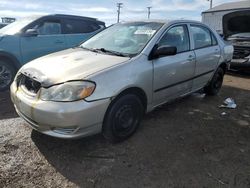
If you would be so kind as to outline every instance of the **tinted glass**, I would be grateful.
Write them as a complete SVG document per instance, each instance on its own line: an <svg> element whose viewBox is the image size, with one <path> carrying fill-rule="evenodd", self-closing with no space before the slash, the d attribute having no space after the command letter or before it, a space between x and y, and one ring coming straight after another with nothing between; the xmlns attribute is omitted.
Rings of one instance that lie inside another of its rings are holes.
<svg viewBox="0 0 250 188"><path fill-rule="evenodd" d="M74 34L85 33L89 33L97 30L100 29L100 26L94 23L94 22L82 20L78 19L80 20L74 19L69 19L65 20L65 33L68 34Z"/></svg>
<svg viewBox="0 0 250 188"><path fill-rule="evenodd" d="M211 46L212 45L212 41L211 37L210 32L207 28L200 26L191 26L191 31L193 35L194 43L196 49L198 48L202 48Z"/></svg>
<svg viewBox="0 0 250 188"><path fill-rule="evenodd" d="M176 26L167 31L164 35L160 41L158 45L161 46L165 45L174 46L177 48L177 53L184 52L184 51L188 51L190 48L189 36L188 34L187 27L183 25L179 26Z"/></svg>
<svg viewBox="0 0 250 188"><path fill-rule="evenodd" d="M16 21L6 26L0 30L0 32L1 34L12 35L17 33L21 31L20 30L24 29L23 28L37 19L37 17L27 17L29 18L25 18L19 19Z"/></svg>
<svg viewBox="0 0 250 188"><path fill-rule="evenodd" d="M60 22L56 21L45 21L33 27L35 29L37 29L39 35L57 35L62 33L61 30L61 26Z"/></svg>

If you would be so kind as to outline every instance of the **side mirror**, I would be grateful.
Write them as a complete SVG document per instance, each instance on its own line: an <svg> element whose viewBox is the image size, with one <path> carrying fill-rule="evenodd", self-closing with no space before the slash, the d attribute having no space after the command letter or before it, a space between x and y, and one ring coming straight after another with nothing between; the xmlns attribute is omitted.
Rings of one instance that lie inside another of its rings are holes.
<svg viewBox="0 0 250 188"><path fill-rule="evenodd" d="M149 60L155 59L161 57L173 55L176 55L177 53L177 48L174 46L168 46L166 45L159 47L156 45L153 49L150 55L149 56Z"/></svg>
<svg viewBox="0 0 250 188"><path fill-rule="evenodd" d="M25 35L23 36L30 37L38 36L38 31L35 29L30 29L26 30L27 31L23 34Z"/></svg>

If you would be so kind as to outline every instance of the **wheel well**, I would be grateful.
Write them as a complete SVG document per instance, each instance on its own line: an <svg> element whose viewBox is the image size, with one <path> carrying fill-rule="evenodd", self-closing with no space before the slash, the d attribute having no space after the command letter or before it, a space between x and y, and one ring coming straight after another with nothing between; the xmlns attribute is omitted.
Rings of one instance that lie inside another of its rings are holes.
<svg viewBox="0 0 250 188"><path fill-rule="evenodd" d="M15 69L17 71L20 67L19 63L12 58L1 54L0 56L0 60L2 60L6 61L12 65Z"/></svg>
<svg viewBox="0 0 250 188"><path fill-rule="evenodd" d="M146 112L147 106L147 97L144 91L140 88L136 87L132 87L132 88L125 89L125 90L120 93L120 94L116 96L114 100L119 98L119 97L123 96L127 94L132 94L136 95L140 99L142 103L144 108L144 112Z"/></svg>
<svg viewBox="0 0 250 188"><path fill-rule="evenodd" d="M226 63L221 63L223 64L220 64L219 68L220 66L223 70L225 74L227 70L227 64Z"/></svg>

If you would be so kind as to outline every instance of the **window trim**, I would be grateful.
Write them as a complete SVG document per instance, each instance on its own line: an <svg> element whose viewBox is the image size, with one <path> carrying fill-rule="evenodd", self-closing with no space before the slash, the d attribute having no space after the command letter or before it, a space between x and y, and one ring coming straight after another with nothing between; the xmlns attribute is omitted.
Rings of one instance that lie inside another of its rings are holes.
<svg viewBox="0 0 250 188"><path fill-rule="evenodd" d="M179 54L192 51L191 46L191 40L189 30L187 23L180 23L172 25L167 28L166 29L159 38L156 43L156 45L159 45L159 43L166 33L171 29L175 27L182 26L185 28L186 28L188 38L189 44L189 50L183 51L176 53L176 55Z"/></svg>
<svg viewBox="0 0 250 188"><path fill-rule="evenodd" d="M192 24L189 25L191 34L193 35L192 28L191 30L192 25L194 27L198 27L207 29L209 32L210 37L211 41L211 44L209 45L198 48L195 48L195 41L193 37L192 36L194 46L193 47L194 49L192 50L197 50L210 47L216 46L218 45L218 41L217 39L211 30L211 29L203 25L197 24L190 23ZM216 41L216 43L214 46L212 43L212 33Z"/></svg>

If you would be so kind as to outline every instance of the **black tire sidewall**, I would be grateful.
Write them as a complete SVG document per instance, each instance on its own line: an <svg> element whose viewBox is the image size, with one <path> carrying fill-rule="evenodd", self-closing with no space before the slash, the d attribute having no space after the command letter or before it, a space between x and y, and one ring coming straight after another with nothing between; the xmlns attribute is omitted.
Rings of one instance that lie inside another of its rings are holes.
<svg viewBox="0 0 250 188"><path fill-rule="evenodd" d="M11 73L12 77L11 76L11 81L6 87L2 88L0 86L0 91L4 91L9 90L9 88L15 77L16 71L16 70L10 62L2 60L0 60L0 65L3 65L9 69Z"/></svg>
<svg viewBox="0 0 250 188"><path fill-rule="evenodd" d="M223 83L224 72L222 68L220 66L216 71L212 79L209 83L208 86L205 87L205 92L209 95L216 95L220 90ZM221 83L220 84L219 88L215 87L215 86L218 81L218 79L219 79Z"/></svg>
<svg viewBox="0 0 250 188"><path fill-rule="evenodd" d="M141 101L136 95L132 94L129 94L122 96L115 100L109 107L105 116L103 127L103 134L105 138L114 143L122 141L134 134L138 127L140 122L143 115L143 106ZM124 106L125 105L131 105L134 112L137 120L136 122L128 133L122 136L122 135L117 134L115 130L114 129L115 125L114 124L114 118L118 110Z"/></svg>

